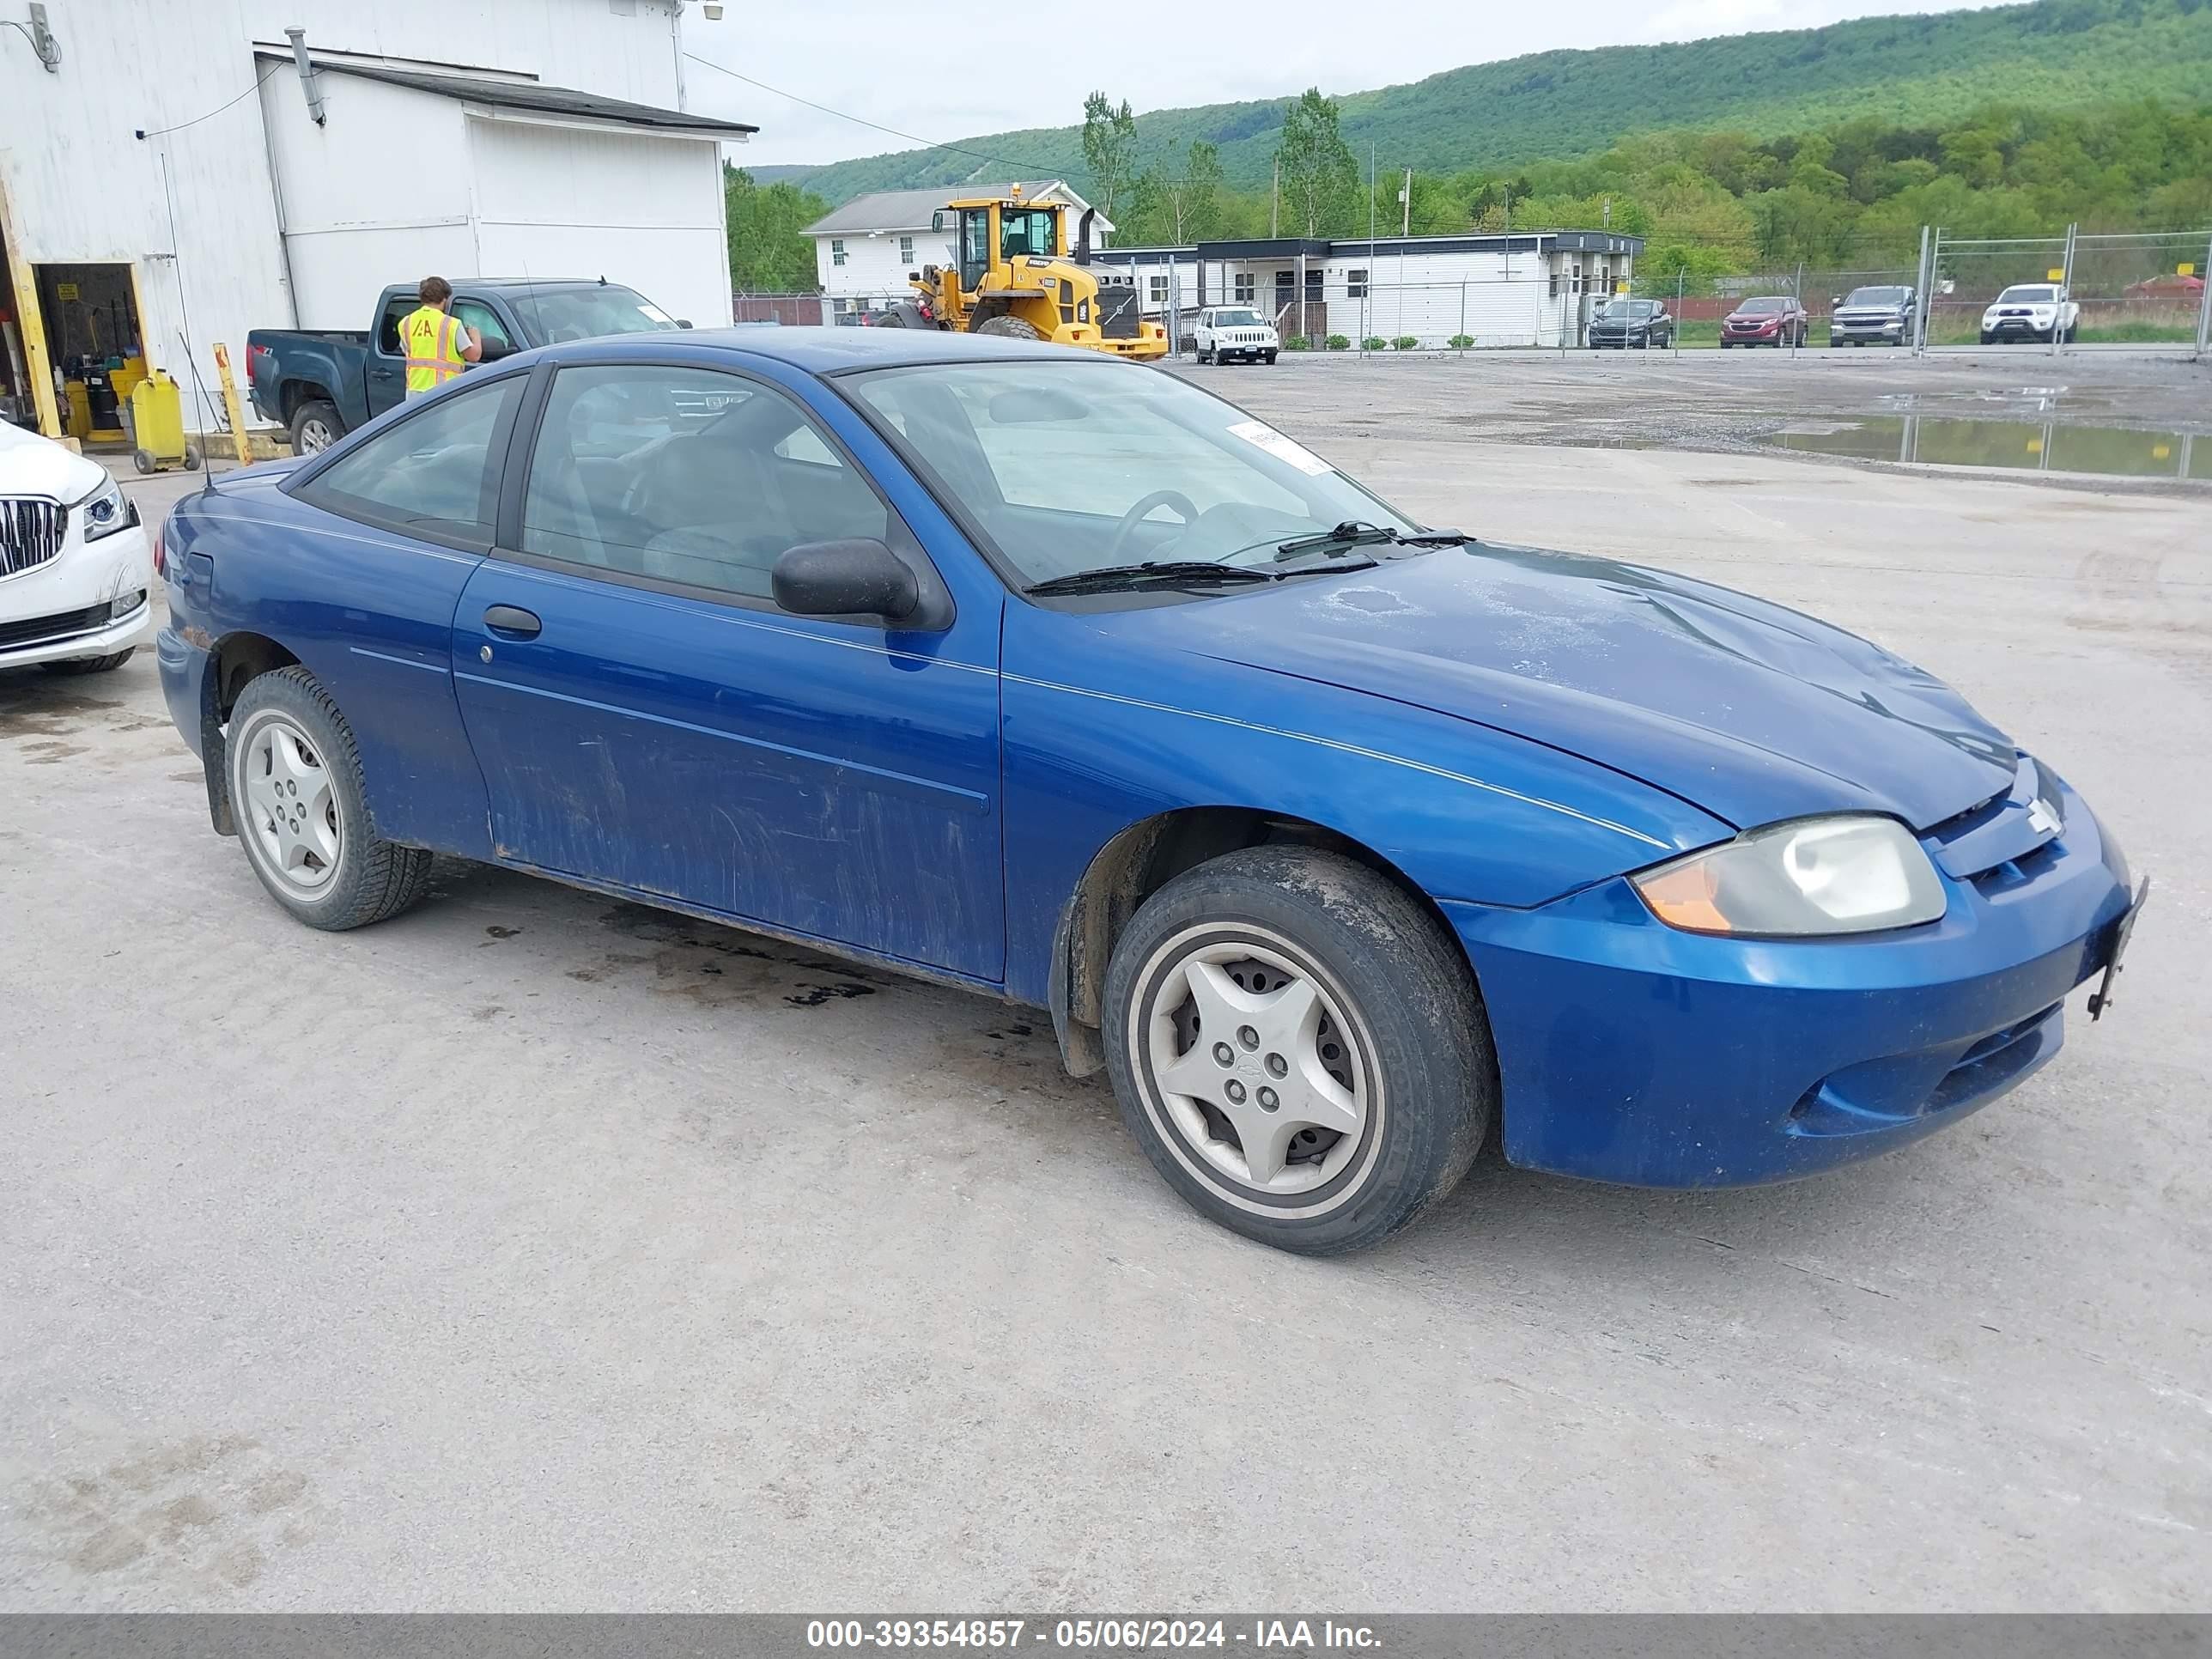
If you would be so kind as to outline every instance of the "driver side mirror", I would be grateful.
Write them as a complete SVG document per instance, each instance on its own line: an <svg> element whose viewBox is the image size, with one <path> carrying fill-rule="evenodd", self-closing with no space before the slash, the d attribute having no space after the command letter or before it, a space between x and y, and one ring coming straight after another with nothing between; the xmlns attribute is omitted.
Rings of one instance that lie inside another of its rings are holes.
<svg viewBox="0 0 2212 1659"><path fill-rule="evenodd" d="M786 611L801 616L875 616L894 623L912 617L921 608L921 592L915 572L879 539L855 538L804 543L788 549L777 558L772 571L772 590L776 603Z"/></svg>

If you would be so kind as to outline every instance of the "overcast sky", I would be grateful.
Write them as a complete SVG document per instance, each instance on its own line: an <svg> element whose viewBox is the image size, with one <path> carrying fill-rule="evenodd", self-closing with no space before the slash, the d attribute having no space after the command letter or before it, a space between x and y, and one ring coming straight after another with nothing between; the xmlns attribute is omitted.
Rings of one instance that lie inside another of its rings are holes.
<svg viewBox="0 0 2212 1659"><path fill-rule="evenodd" d="M957 26L937 27L916 0L831 0L807 6L730 0L723 21L708 22L696 6L684 13L686 49L793 94L935 141L1074 122L1094 85L1144 110L1290 94L1314 83L1332 94L1413 81L1449 68L1555 48L1680 40L1758 30L1811 27L1868 15L1960 9L1943 0L1585 0L1574 7L1481 0L1254 0L1224 6L1088 5L1066 11L1077 29L1103 31L1099 53L1085 53L1079 33L1054 47L1043 20L1060 9L1014 8L999 39L969 11ZM740 163L818 163L915 146L738 82L695 64L686 65L690 108L756 123L762 131L733 155Z"/></svg>

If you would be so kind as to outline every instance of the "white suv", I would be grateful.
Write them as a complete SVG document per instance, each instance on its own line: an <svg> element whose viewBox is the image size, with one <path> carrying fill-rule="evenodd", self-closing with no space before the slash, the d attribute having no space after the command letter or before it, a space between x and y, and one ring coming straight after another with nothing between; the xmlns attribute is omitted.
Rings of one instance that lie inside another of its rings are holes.
<svg viewBox="0 0 2212 1659"><path fill-rule="evenodd" d="M1983 313L1979 335L1983 344L2014 340L2071 341L2078 332L2080 308L2063 287L2049 283L2010 285Z"/></svg>
<svg viewBox="0 0 2212 1659"><path fill-rule="evenodd" d="M1231 306L1206 308L1200 313L1195 331L1196 356L1200 363L1222 363L1238 358L1263 361L1271 364L1276 361L1281 343L1275 329L1265 323L1250 306Z"/></svg>
<svg viewBox="0 0 2212 1659"><path fill-rule="evenodd" d="M100 465L40 436L0 422L0 671L36 664L61 673L101 672L119 666L153 633L151 554L137 510Z"/></svg>

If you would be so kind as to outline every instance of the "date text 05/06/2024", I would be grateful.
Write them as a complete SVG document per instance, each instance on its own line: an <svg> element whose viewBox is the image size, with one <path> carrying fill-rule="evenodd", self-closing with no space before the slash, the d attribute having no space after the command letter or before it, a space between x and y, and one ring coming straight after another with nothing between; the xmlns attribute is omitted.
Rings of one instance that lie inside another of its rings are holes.
<svg viewBox="0 0 2212 1659"><path fill-rule="evenodd" d="M1256 1652L1304 1652L1322 1650L1366 1651L1380 1647L1379 1635L1370 1626L1328 1619L1263 1618L1240 1624L1220 1619L1131 1617L1047 1619L975 1616L924 1619L855 1618L808 1620L805 1635L809 1649L829 1650L861 1649L960 1649L1012 1652L1036 1644L1060 1650L1131 1652L1158 1650L1242 1648Z"/></svg>

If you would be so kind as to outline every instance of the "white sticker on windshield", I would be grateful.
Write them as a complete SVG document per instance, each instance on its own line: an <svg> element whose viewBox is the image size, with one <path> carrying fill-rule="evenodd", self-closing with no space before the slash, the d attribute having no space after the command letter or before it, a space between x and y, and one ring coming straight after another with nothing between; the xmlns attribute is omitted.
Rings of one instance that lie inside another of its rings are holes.
<svg viewBox="0 0 2212 1659"><path fill-rule="evenodd" d="M1266 423L1255 420L1235 423L1227 428L1228 432L1261 448L1310 475L1322 475L1334 470L1318 456Z"/></svg>
<svg viewBox="0 0 2212 1659"><path fill-rule="evenodd" d="M655 323L665 325L672 325L672 319L669 314L650 302L641 302L639 308L644 315Z"/></svg>

